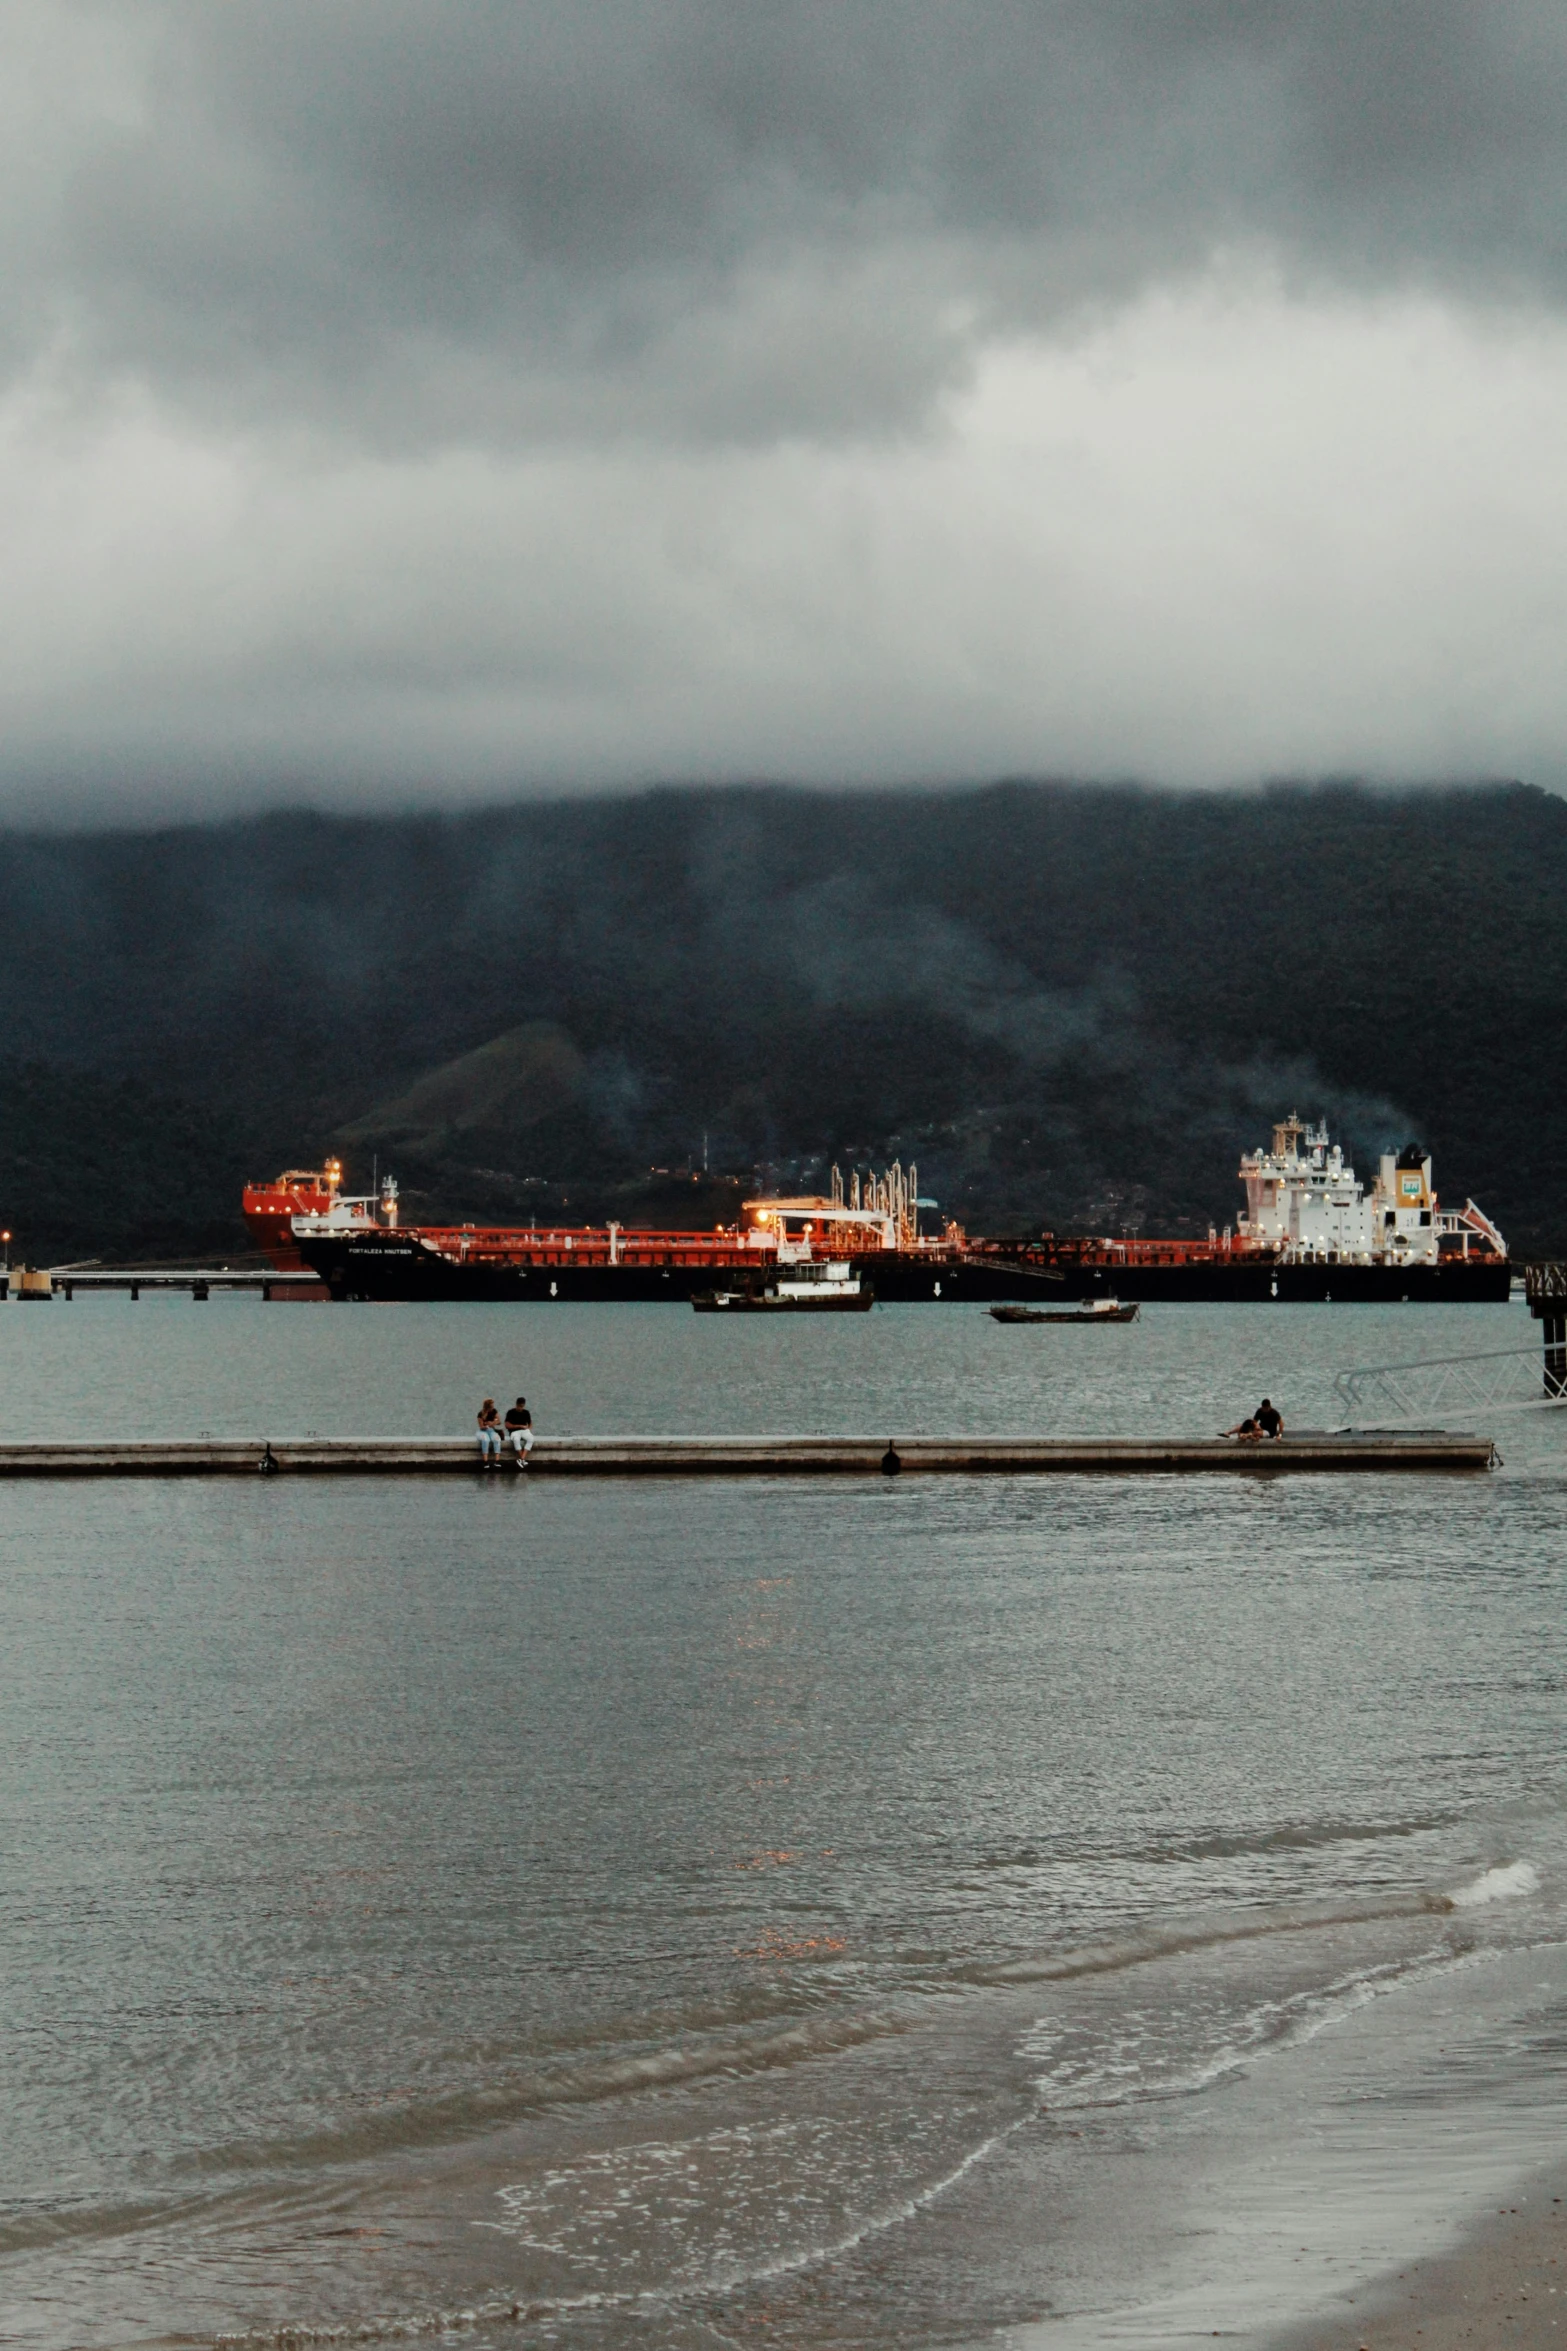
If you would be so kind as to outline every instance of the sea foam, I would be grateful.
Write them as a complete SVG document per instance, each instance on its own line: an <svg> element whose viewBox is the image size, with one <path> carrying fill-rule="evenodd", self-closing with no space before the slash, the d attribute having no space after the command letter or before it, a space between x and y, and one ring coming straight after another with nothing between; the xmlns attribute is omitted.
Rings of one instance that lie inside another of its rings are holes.
<svg viewBox="0 0 1567 2351"><path fill-rule="evenodd" d="M1452 1909L1459 1910L1480 1907L1494 1902L1524 1897L1539 1890L1539 1876L1533 1865L1524 1860L1490 1868L1469 1884L1453 1892L1449 1898Z"/></svg>

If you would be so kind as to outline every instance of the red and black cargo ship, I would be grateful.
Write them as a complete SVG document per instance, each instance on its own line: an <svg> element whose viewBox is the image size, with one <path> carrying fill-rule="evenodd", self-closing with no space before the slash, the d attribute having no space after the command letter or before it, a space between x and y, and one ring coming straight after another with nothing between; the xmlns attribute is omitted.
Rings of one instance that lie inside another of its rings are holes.
<svg viewBox="0 0 1567 2351"><path fill-rule="evenodd" d="M533 1302L685 1302L716 1287L762 1281L803 1258L847 1261L883 1303L1061 1301L1110 1296L1152 1302L1470 1302L1506 1300L1512 1273L1503 1237L1476 1206L1444 1214L1431 1188L1429 1159L1414 1149L1386 1158L1369 1196L1326 1135L1291 1119L1274 1130L1274 1149L1242 1158L1249 1207L1235 1225L1198 1240L1051 1235L977 1240L949 1221L935 1233L921 1232L915 1169L833 1183L829 1195L749 1200L737 1225L706 1231L604 1226L402 1225L390 1178L377 1198L349 1198L337 1162L245 1189L243 1213L279 1270L313 1269L330 1298L344 1300Z"/></svg>

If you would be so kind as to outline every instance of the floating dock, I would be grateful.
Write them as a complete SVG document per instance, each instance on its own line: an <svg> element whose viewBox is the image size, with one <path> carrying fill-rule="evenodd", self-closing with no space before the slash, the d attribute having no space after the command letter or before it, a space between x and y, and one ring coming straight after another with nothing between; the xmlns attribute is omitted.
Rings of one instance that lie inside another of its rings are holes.
<svg viewBox="0 0 1567 2351"><path fill-rule="evenodd" d="M538 1438L525 1474L505 1456L498 1471L484 1469L470 1437L225 1438L0 1442L0 1477L96 1477L393 1475L438 1474L505 1479L569 1476L679 1476L1153 1474L1261 1475L1386 1472L1483 1472L1497 1463L1491 1438L1440 1431L1374 1431L1301 1434L1275 1442L1027 1436L691 1435L559 1436Z"/></svg>

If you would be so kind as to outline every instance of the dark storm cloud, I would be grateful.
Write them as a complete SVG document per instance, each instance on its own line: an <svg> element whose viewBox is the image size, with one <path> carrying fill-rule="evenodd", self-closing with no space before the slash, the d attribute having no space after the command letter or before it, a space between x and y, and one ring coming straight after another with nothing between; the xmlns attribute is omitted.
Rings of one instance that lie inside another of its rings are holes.
<svg viewBox="0 0 1567 2351"><path fill-rule="evenodd" d="M1558 420L1567 394L1567 16L1524 1L1251 0L724 0L11 0L0 20L0 808L52 818L302 799L418 800L758 775L872 782L1031 772L1214 783L1280 773L1567 775L1567 697L1559 657L1567 473Z"/></svg>
<svg viewBox="0 0 1567 2351"><path fill-rule="evenodd" d="M1216 249L1264 248L1294 271L1372 289L1414 284L1555 301L1567 280L1560 160L1567 126L1567 17L1525 4L1121 4L1008 0L662 0L466 0L458 7L389 0L202 0L202 5L23 10L12 18L10 364L20 372L45 354L78 387L121 372L227 418L292 416L393 445L651 429L697 440L882 429L915 421L985 339L1038 327L1203 264Z"/></svg>

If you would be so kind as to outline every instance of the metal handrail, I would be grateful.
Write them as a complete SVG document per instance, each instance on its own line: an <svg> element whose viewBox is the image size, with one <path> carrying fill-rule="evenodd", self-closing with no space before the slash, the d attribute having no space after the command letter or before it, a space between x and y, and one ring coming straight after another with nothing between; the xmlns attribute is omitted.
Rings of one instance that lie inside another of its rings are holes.
<svg viewBox="0 0 1567 2351"><path fill-rule="evenodd" d="M1348 1369L1335 1375L1335 1392L1348 1413L1370 1406L1403 1419L1420 1419L1449 1409L1487 1412L1567 1405L1567 1395L1542 1390L1542 1361L1537 1347L1485 1351L1469 1355L1422 1359Z"/></svg>

